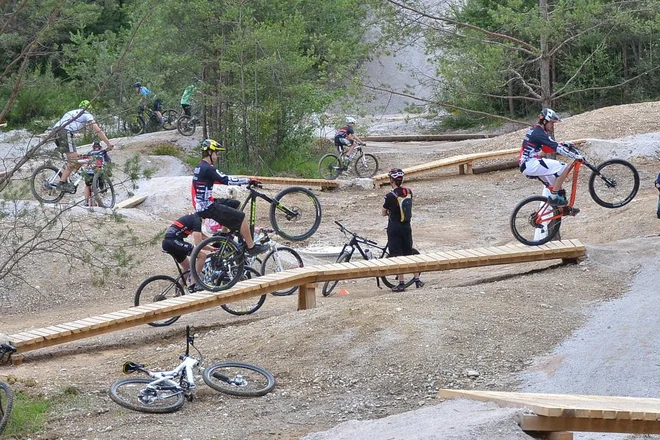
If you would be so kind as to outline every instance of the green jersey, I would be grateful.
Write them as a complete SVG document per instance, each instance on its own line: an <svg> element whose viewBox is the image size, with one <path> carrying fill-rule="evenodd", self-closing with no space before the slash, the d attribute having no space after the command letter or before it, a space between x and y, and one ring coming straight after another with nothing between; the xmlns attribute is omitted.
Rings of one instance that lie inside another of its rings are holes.
<svg viewBox="0 0 660 440"><path fill-rule="evenodd" d="M180 104L183 105L190 105L192 97L196 91L197 87L193 84L189 85L185 89L181 98Z"/></svg>

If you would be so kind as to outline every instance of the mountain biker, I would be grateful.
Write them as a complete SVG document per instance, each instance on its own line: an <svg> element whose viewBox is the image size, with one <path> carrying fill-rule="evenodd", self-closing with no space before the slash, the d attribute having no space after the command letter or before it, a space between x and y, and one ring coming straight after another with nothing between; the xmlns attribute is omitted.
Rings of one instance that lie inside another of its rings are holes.
<svg viewBox="0 0 660 440"><path fill-rule="evenodd" d="M384 216L389 216L387 230L390 257L414 255L412 231L410 221L412 214L412 199L413 195L411 190L402 186L404 174L403 170L399 168L392 168L388 174L392 190L386 194L381 213ZM405 283L403 274L398 275L399 284L393 287L391 291L398 292L405 291ZM417 288L424 287L424 282L419 279L419 275L415 274L414 279ZM403 198L409 198L409 204L407 208L400 200ZM404 211L402 216L402 206Z"/></svg>
<svg viewBox="0 0 660 440"><path fill-rule="evenodd" d="M197 92L197 87L196 83L198 83L201 81L195 77L192 83L185 88L180 101L183 111L185 115L191 117L191 103L193 95Z"/></svg>
<svg viewBox="0 0 660 440"><path fill-rule="evenodd" d="M364 143L355 135L354 128L356 121L354 117L346 116L346 126L338 129L334 139L335 145L339 155L343 163L352 155L354 150L357 145L363 145ZM344 146L350 146L349 150L344 154Z"/></svg>
<svg viewBox="0 0 660 440"><path fill-rule="evenodd" d="M187 285L190 292L196 291L197 287L190 276L190 272L191 265L188 257L191 253L195 246L199 244L204 238L202 231L202 221L200 217L196 212L183 216L174 221L165 232L165 236L162 242L162 250L174 257L181 266L184 272L188 272ZM196 262L196 268L198 273L202 272L206 256L205 252L199 252L200 257ZM183 240L190 235L192 235L194 245Z"/></svg>
<svg viewBox="0 0 660 440"><path fill-rule="evenodd" d="M162 106L162 100L152 93L149 89L144 86L142 86L140 82L136 82L134 86L136 94L140 95L140 108L144 108L144 107L148 98L151 102L151 106L153 111L157 117L160 127L164 127L164 122L163 117L161 112Z"/></svg>
<svg viewBox="0 0 660 440"><path fill-rule="evenodd" d="M213 187L215 183L227 185L239 185L250 184L257 185L261 182L255 179L232 177L222 173L214 167L219 152L226 151L226 148L214 140L206 139L201 143L202 159L194 170L191 189L193 204L198 215L202 218L210 218L233 231L239 231L247 247L247 253L252 256L266 251L268 246L261 244L255 244L251 234L245 213L237 209L241 202L234 199L214 199L212 195Z"/></svg>
<svg viewBox="0 0 660 440"><path fill-rule="evenodd" d="M654 184L656 188L660 192L660 173L659 173L654 183ZM660 193L659 195L657 210L657 218L660 218Z"/></svg>
<svg viewBox="0 0 660 440"><path fill-rule="evenodd" d="M583 160L582 156L571 150L572 144L567 142L557 143L550 135L556 123L561 121L558 115L552 109L544 108L538 116L538 123L527 132L523 140L518 161L520 171L525 175L531 177L537 177L553 189L548 201L553 206L567 206L566 192L561 187L570 169L566 163L556 160L542 157L541 152L550 153L555 152L575 160ZM579 208L574 208L572 215L579 213Z"/></svg>
<svg viewBox="0 0 660 440"><path fill-rule="evenodd" d="M87 169L84 177L85 183L84 198L85 196L85 206L91 206L95 203L91 195L91 186L93 182L94 169ZM97 156L101 158L103 162L103 166L112 162L107 150L103 150L100 141L95 140L92 145L92 151L89 152L89 155Z"/></svg>
<svg viewBox="0 0 660 440"><path fill-rule="evenodd" d="M106 150L111 151L114 147L110 142L104 132L96 122L90 111L92 107L89 100L83 100L76 109L70 111L64 114L60 120L55 124L51 133L55 136L55 145L65 152L68 164L62 172L56 187L64 191L75 192L75 186L67 182L69 175L81 166L77 162L79 156L74 141L74 134L80 131L90 125L97 135L106 145Z"/></svg>

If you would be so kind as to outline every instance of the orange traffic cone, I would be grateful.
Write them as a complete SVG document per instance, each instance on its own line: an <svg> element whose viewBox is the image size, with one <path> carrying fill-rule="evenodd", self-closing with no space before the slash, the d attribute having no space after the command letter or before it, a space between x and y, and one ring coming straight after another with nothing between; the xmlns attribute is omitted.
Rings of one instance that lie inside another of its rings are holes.
<svg viewBox="0 0 660 440"><path fill-rule="evenodd" d="M338 295L348 295L349 293L346 289L342 288L338 293Z"/></svg>

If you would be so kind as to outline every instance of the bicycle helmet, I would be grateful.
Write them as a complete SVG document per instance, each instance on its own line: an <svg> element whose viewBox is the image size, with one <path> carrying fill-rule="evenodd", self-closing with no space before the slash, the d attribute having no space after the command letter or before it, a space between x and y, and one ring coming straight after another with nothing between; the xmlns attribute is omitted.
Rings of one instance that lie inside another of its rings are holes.
<svg viewBox="0 0 660 440"><path fill-rule="evenodd" d="M91 111L92 107L89 100L82 100L79 104L79 108L89 110L87 111Z"/></svg>
<svg viewBox="0 0 660 440"><path fill-rule="evenodd" d="M95 140L92 145L92 149L94 150L98 150L102 149L102 146L100 141L99 140Z"/></svg>
<svg viewBox="0 0 660 440"><path fill-rule="evenodd" d="M561 120L554 110L553 110L549 108L544 108L539 116L539 119L548 122L552 121L557 122L561 122Z"/></svg>
<svg viewBox="0 0 660 440"><path fill-rule="evenodd" d="M356 124L356 122L357 122L355 118L348 116L346 118L346 123L349 124Z"/></svg>
<svg viewBox="0 0 660 440"><path fill-rule="evenodd" d="M388 172L388 176L394 180L398 180L403 179L404 175L404 171L401 169L397 168L393 168Z"/></svg>
<svg viewBox="0 0 660 440"><path fill-rule="evenodd" d="M226 151L226 148L224 147L219 143L212 139L206 139L201 143L201 147L202 151Z"/></svg>
<svg viewBox="0 0 660 440"><path fill-rule="evenodd" d="M136 82L133 87L138 88L138 87L142 87L141 83L140 82Z"/></svg>

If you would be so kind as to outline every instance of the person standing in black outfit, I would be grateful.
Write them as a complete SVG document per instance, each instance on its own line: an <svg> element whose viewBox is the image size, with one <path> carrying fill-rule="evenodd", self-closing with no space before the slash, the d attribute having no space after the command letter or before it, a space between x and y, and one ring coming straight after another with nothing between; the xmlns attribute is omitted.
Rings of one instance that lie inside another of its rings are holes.
<svg viewBox="0 0 660 440"><path fill-rule="evenodd" d="M388 234L389 252L390 256L405 256L414 254L412 232L410 221L412 217L412 206L413 192L408 188L402 187L404 173L402 169L396 168L392 168L388 174L392 191L386 194L382 210L382 216L388 216L387 236ZM403 273L398 275L399 284L391 289L395 292L401 292L405 290L405 282ZM417 288L423 287L424 283L420 280L418 275L414 275L414 280Z"/></svg>

